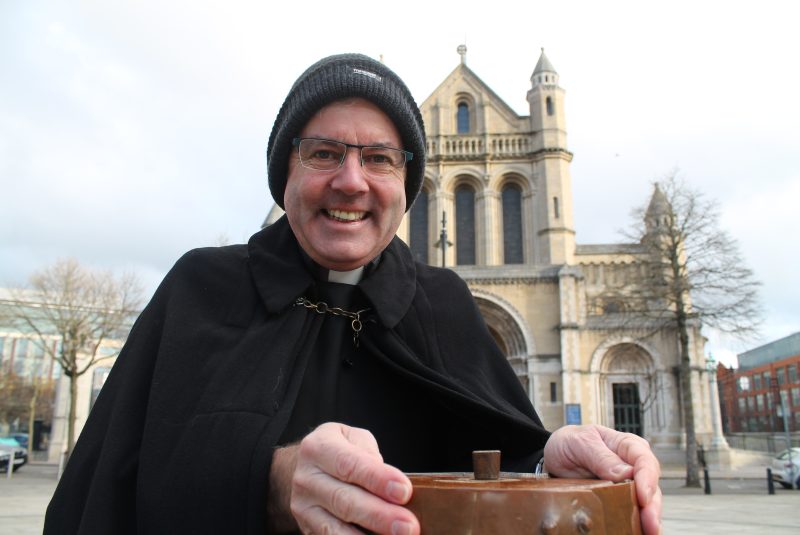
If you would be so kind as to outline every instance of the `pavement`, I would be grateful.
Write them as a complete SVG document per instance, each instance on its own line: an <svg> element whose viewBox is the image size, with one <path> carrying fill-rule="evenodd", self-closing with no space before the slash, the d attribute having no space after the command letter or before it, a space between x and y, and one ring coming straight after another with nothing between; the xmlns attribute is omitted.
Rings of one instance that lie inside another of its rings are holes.
<svg viewBox="0 0 800 535"><path fill-rule="evenodd" d="M786 490L776 485L774 496L767 493L765 466L749 466L730 471L710 471L711 495L705 495L703 489L684 487L685 473L680 467L662 467L662 488L664 495L663 534L796 534L800 533L800 516L796 513L800 507L800 490ZM45 509L56 486L57 465L33 462L23 467L9 480L4 473L0 473L0 535L26 535L41 534Z"/></svg>

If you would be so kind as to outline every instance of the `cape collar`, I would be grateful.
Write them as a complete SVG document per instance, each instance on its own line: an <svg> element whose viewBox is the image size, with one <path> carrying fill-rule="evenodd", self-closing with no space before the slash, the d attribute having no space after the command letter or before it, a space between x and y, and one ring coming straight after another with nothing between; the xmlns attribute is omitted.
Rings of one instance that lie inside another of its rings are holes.
<svg viewBox="0 0 800 535"><path fill-rule="evenodd" d="M314 278L307 268L302 256L300 247L284 215L279 220L252 236L248 243L249 263L253 280L268 313L277 313L293 305L294 301L305 294L314 283ZM379 322L387 328L394 328L407 312L412 302L416 287L416 273L412 256L407 246L396 235L382 254L375 268L369 270L357 285L371 304Z"/></svg>

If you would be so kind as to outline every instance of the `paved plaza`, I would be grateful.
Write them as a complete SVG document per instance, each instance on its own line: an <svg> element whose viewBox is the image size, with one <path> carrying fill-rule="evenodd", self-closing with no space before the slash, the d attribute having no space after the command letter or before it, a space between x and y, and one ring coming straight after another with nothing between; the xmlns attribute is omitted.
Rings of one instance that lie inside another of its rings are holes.
<svg viewBox="0 0 800 535"><path fill-rule="evenodd" d="M712 495L705 495L701 489L686 489L678 471L665 471L662 487L664 495L664 534L800 534L800 490L787 490L777 487L774 495L767 495L766 477L761 477L761 468L755 468L739 473L711 475ZM5 474L0 474L0 535L32 535L41 533L44 511L56 484L56 466L48 464L30 464L22 468L8 480Z"/></svg>

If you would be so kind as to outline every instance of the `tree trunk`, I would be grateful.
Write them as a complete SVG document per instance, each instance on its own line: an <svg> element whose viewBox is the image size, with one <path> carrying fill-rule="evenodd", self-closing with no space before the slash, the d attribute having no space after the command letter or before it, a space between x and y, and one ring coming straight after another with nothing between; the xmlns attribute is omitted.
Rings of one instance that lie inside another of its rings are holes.
<svg viewBox="0 0 800 535"><path fill-rule="evenodd" d="M32 460L32 446L34 442L34 425L36 412L36 408L41 381L37 378L34 378L34 384L33 393L29 405L28 432L28 442L26 448L29 460Z"/></svg>
<svg viewBox="0 0 800 535"><path fill-rule="evenodd" d="M79 376L74 373L69 374L70 386L70 400L68 422L67 444L66 459L68 459L74 447L75 439L75 427L78 387L77 385Z"/></svg>
<svg viewBox="0 0 800 535"><path fill-rule="evenodd" d="M685 315L678 314L677 326L680 343L680 355L681 359L680 370L680 375L682 395L682 403L686 441L686 487L700 487L699 473L693 404L693 398L691 380L691 366L689 346L689 339Z"/></svg>

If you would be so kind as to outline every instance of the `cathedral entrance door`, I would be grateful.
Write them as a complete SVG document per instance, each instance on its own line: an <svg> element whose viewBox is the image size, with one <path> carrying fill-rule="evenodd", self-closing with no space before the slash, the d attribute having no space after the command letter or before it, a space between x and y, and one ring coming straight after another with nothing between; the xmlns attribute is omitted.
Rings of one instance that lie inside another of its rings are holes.
<svg viewBox="0 0 800 535"><path fill-rule="evenodd" d="M614 429L624 432L629 432L641 436L643 436L641 406L639 394L639 388L637 383L613 383L613 399L614 421Z"/></svg>

